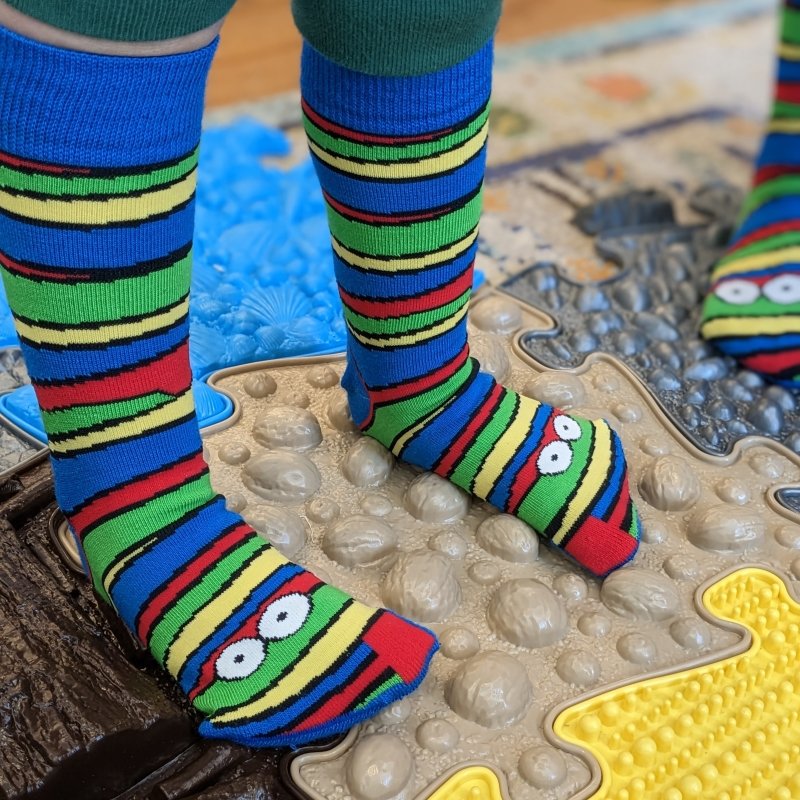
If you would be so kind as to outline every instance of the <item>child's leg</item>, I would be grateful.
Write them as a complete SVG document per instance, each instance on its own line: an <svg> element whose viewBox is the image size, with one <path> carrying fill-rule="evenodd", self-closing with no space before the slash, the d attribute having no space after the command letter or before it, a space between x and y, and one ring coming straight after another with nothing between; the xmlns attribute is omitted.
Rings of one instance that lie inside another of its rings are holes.
<svg viewBox="0 0 800 800"><path fill-rule="evenodd" d="M423 676L436 642L431 634L387 612L366 607L284 559L237 516L211 488L196 421L188 356L188 309L197 153L205 81L216 43L179 55L120 57L57 48L0 28L0 268L49 439L57 499L81 542L97 594L114 607L131 630L173 676L205 718L200 732L256 745L296 744L342 731L413 689ZM169 2L169 8L195 8L204 4ZM127 3L106 5L147 8L158 3ZM169 34L191 34L175 22Z"/></svg>
<svg viewBox="0 0 800 800"><path fill-rule="evenodd" d="M757 161L753 188L745 201L740 225L728 252L713 270L711 291L704 305L702 334L746 367L790 387L800 387L800 4L795 0L785 0L782 12L776 94L770 124Z"/></svg>
<svg viewBox="0 0 800 800"><path fill-rule="evenodd" d="M367 0L294 0L296 18L308 40L303 53L302 86L306 131L328 208L337 277L349 330L349 364L345 379L353 415L362 429L407 461L432 470L522 519L593 572L602 576L630 560L638 547L639 522L628 491L627 470L619 439L606 423L572 417L500 386L469 357L466 324L481 203L492 62L492 34L499 10L498 0L411 0L400 5ZM319 6L327 10L320 23Z"/></svg>

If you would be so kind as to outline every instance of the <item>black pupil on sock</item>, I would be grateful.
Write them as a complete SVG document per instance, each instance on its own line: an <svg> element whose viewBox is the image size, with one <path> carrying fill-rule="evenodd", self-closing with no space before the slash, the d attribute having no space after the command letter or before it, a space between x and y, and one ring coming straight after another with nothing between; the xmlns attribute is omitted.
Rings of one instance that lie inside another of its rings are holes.
<svg viewBox="0 0 800 800"><path fill-rule="evenodd" d="M277 619L278 622L282 622L286 620L288 617L288 613L284 611L283 611L278 614Z"/></svg>
<svg viewBox="0 0 800 800"><path fill-rule="evenodd" d="M234 659L235 663L239 664L243 662L244 660L244 655L242 654L237 654Z"/></svg>
<svg viewBox="0 0 800 800"><path fill-rule="evenodd" d="M556 453L554 453L551 457L551 462L557 462L559 459L559 455Z"/></svg>

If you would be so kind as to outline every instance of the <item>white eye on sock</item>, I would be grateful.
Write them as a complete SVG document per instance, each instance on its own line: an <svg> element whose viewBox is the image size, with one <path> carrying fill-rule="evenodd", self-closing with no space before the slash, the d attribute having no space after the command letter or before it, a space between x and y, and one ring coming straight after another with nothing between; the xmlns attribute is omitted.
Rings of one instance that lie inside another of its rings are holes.
<svg viewBox="0 0 800 800"><path fill-rule="evenodd" d="M800 303L800 275L787 274L778 276L765 283L762 289L764 296L774 303L785 305Z"/></svg>
<svg viewBox="0 0 800 800"><path fill-rule="evenodd" d="M565 472L571 465L573 456L571 447L566 441L554 441L546 445L541 451L537 460L537 467L540 473L544 475L556 475Z"/></svg>
<svg viewBox="0 0 800 800"><path fill-rule="evenodd" d="M581 438L583 432L581 427L577 421L570 417L565 415L559 415L555 417L553 424L556 433L561 440L568 441L575 441Z"/></svg>
<svg viewBox="0 0 800 800"><path fill-rule="evenodd" d="M725 281L719 284L715 290L715 295L725 302L737 305L745 305L756 301L761 294L761 290L758 284L751 281L740 279L734 279Z"/></svg>
<svg viewBox="0 0 800 800"><path fill-rule="evenodd" d="M292 593L280 598L269 605L263 613L258 625L259 635L264 639L270 641L280 640L288 637L299 631L311 612L311 602L305 594Z"/></svg>
<svg viewBox="0 0 800 800"><path fill-rule="evenodd" d="M215 663L215 670L218 677L225 680L236 680L248 677L258 669L264 661L266 656L266 644L263 640L256 638L244 638L229 645L221 652Z"/></svg>

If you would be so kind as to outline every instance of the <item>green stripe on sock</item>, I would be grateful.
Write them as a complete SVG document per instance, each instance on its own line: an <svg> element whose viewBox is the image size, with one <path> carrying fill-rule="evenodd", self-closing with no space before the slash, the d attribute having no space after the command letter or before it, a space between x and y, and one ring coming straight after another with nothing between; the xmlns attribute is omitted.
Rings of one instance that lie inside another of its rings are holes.
<svg viewBox="0 0 800 800"><path fill-rule="evenodd" d="M0 188L8 188L16 191L48 195L52 197L99 195L115 196L155 189L162 185L170 184L184 177L196 167L198 162L198 152L196 150L179 163L141 174L121 175L113 177L63 177L39 173L29 173L0 165Z"/></svg>
<svg viewBox="0 0 800 800"><path fill-rule="evenodd" d="M333 137L315 125L311 120L304 116L304 126L307 134L314 143L332 154L359 162L394 162L427 158L447 151L465 142L477 133L484 125L490 112L488 108L470 124L463 129L454 133L431 141L397 146L387 146L359 143L345 138Z"/></svg>
<svg viewBox="0 0 800 800"><path fill-rule="evenodd" d="M77 434L82 430L100 424L114 423L126 418L132 418L158 407L174 399L173 395L160 392L154 392L141 397L109 403L77 406L63 410L41 412L46 431L51 438L70 433Z"/></svg>
<svg viewBox="0 0 800 800"><path fill-rule="evenodd" d="M795 231L772 236L738 249L728 254L717 263L717 267L730 263L732 263L748 256L774 251L787 247L792 247L800 245L800 231Z"/></svg>
<svg viewBox="0 0 800 800"><path fill-rule="evenodd" d="M171 266L141 275L109 282L84 281L68 284L34 280L5 271L4 283L9 302L18 316L45 323L72 325L112 322L126 316L148 315L180 301L189 291L193 256L189 254Z"/></svg>
<svg viewBox="0 0 800 800"><path fill-rule="evenodd" d="M398 257L430 252L466 236L476 226L480 213L483 193L482 189L475 197L459 209L434 220L406 225L387 225L379 226L348 220L331 207L327 207L329 224L334 237L347 248L379 257Z"/></svg>
<svg viewBox="0 0 800 800"><path fill-rule="evenodd" d="M345 316L348 324L359 332L368 335L373 335L381 334L385 336L390 333L397 336L405 336L432 326L454 315L468 302L471 292L471 288L452 302L429 311L415 313L389 320L382 319L378 320L357 314L345 307Z"/></svg>
<svg viewBox="0 0 800 800"><path fill-rule="evenodd" d="M119 514L88 532L83 539L83 547L92 564L92 570L96 586L109 567L117 561L120 553L138 544L143 544L160 530L173 524L190 511L201 506L215 495L208 475L204 474L189 482L155 498L136 508ZM101 584L97 590L105 591Z"/></svg>
<svg viewBox="0 0 800 800"><path fill-rule="evenodd" d="M776 178L754 187L746 199L743 208L742 215L748 214L772 199L800 193L800 176L789 175Z"/></svg>
<svg viewBox="0 0 800 800"><path fill-rule="evenodd" d="M543 475L539 477L518 508L517 514L524 519L528 515L535 515L540 521L541 529L545 530L564 507L574 490L583 480L576 472L580 470L589 468L588 457L594 445L594 428L588 421L576 418L583 432L579 439L570 443L573 453L572 466L563 473L553 476Z"/></svg>

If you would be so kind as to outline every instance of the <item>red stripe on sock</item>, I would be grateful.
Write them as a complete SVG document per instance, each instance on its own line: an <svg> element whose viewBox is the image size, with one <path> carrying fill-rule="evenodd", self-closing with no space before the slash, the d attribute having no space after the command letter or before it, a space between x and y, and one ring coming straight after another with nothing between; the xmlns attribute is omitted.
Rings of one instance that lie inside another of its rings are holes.
<svg viewBox="0 0 800 800"><path fill-rule="evenodd" d="M138 620L136 632L141 644L146 645L154 624L164 609L211 566L242 543L245 539L254 534L253 529L243 521L233 529L218 538L212 546L189 561L175 577L143 608Z"/></svg>
<svg viewBox="0 0 800 800"><path fill-rule="evenodd" d="M299 725L290 729L288 733L302 732L319 725L323 725L346 712L349 708L359 697L362 692L374 681L378 679L384 669L378 659L369 665L364 671L360 673L346 686L338 692Z"/></svg>
<svg viewBox="0 0 800 800"><path fill-rule="evenodd" d="M788 165L768 165L757 170L753 179L753 185L757 186L767 181L784 176L791 175L796 175L800 174L800 167Z"/></svg>
<svg viewBox="0 0 800 800"><path fill-rule="evenodd" d="M777 375L788 370L794 369L800 372L800 348L794 348L774 353L766 353L743 357L739 359L742 364L751 370L770 375Z"/></svg>
<svg viewBox="0 0 800 800"><path fill-rule="evenodd" d="M56 174L73 174L84 175L92 173L90 169L48 164L20 158L6 153L0 152L0 162L8 165L12 167L25 168L41 172Z"/></svg>
<svg viewBox="0 0 800 800"><path fill-rule="evenodd" d="M470 420L467 426L435 467L435 472L447 478L458 461L462 456L483 424L490 418L500 404L504 390L501 384L496 384L493 388L485 402L474 417Z"/></svg>
<svg viewBox="0 0 800 800"><path fill-rule="evenodd" d="M620 528L628 512L631 502L629 487L626 469L626 474L623 479L621 491L613 510L607 520L608 524L615 528Z"/></svg>
<svg viewBox="0 0 800 800"><path fill-rule="evenodd" d="M336 200L323 190L323 194L329 205L342 215L363 221L368 223L390 225L394 224L398 225L435 219L448 213L452 207L439 208L413 214L377 214L358 210L345 205Z"/></svg>
<svg viewBox="0 0 800 800"><path fill-rule="evenodd" d="M340 288L339 293L344 304L351 310L361 315L375 319L385 319L396 318L415 313L430 311L452 302L469 290L472 285L472 269L468 268L463 274L448 284L442 287L416 297L399 300L388 299L372 300L357 298Z"/></svg>
<svg viewBox="0 0 800 800"><path fill-rule="evenodd" d="M737 241L736 244L729 248L728 253L732 253L753 243L784 233L800 231L800 220L795 221L781 222L771 224L757 230Z"/></svg>
<svg viewBox="0 0 800 800"><path fill-rule="evenodd" d="M202 474L208 468L201 453L197 453L189 459L173 465L159 472L118 488L98 498L68 518L72 527L81 538L86 528L108 515L120 512L129 506L146 501L159 493L164 492Z"/></svg>
<svg viewBox="0 0 800 800"><path fill-rule="evenodd" d="M78 405L104 403L135 398L158 391L173 395L179 395L188 389L192 381L189 358L188 343L184 342L174 351L154 361L121 374L81 381L67 385L46 386L36 385L36 394L41 408L46 411Z"/></svg>
<svg viewBox="0 0 800 800"><path fill-rule="evenodd" d="M426 142L445 136L454 129L448 128L434 132L417 135L406 136L369 134L353 130L334 123L322 117L313 110L303 98L301 102L303 112L319 128L333 135L365 143L384 145L407 144Z"/></svg>
<svg viewBox="0 0 800 800"><path fill-rule="evenodd" d="M205 690L214 680L214 667L219 654L232 643L244 638L258 638L258 622L267 607L281 597L294 593L308 595L318 586L322 584L321 580L312 573L304 571L285 582L282 586L266 599L260 603L256 611L248 617L234 635L220 644L203 664L197 683L187 696L192 700Z"/></svg>
<svg viewBox="0 0 800 800"><path fill-rule="evenodd" d="M776 87L776 99L780 101L789 103L800 104L800 83L794 82L779 82Z"/></svg>
<svg viewBox="0 0 800 800"><path fill-rule="evenodd" d="M55 272L39 267L31 267L23 265L17 262L4 253L0 252L0 264L11 271L34 279L45 280L60 282L73 282L76 280L87 280L91 278L91 274L86 272L74 271L70 271L68 275L63 272Z"/></svg>

